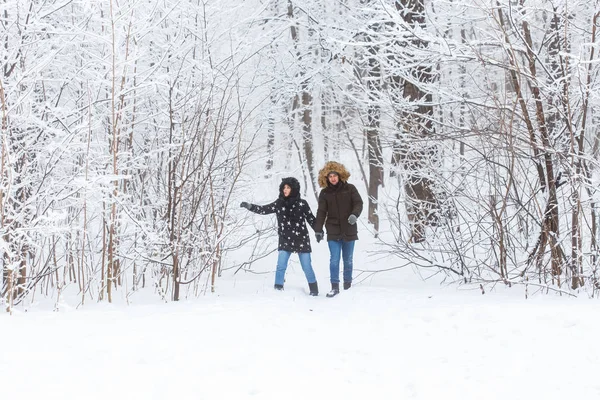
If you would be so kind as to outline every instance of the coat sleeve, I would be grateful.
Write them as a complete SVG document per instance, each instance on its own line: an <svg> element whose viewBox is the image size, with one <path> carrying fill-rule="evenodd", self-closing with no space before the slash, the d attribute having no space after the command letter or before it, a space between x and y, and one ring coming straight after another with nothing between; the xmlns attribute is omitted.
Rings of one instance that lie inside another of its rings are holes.
<svg viewBox="0 0 600 400"><path fill-rule="evenodd" d="M311 210L309 205L305 200L303 206L304 217L305 219L308 223L314 230L315 227L315 223L316 219Z"/></svg>
<svg viewBox="0 0 600 400"><path fill-rule="evenodd" d="M315 232L323 232L323 227L328 211L328 207L327 202L325 196L324 190L321 190L319 197L318 204L317 215L315 221L314 228L313 226Z"/></svg>
<svg viewBox="0 0 600 400"><path fill-rule="evenodd" d="M276 211L276 201L273 202L263 206L252 204L249 210L251 212L263 215L275 213Z"/></svg>
<svg viewBox="0 0 600 400"><path fill-rule="evenodd" d="M362 211L363 207L363 201L358 191L354 185L352 185L351 188L351 194L352 210L351 214L356 215L354 216L359 217Z"/></svg>

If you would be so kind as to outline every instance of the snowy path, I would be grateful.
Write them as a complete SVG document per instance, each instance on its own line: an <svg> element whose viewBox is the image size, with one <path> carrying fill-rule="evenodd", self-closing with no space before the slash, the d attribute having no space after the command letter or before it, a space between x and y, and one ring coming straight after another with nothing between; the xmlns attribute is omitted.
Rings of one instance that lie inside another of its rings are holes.
<svg viewBox="0 0 600 400"><path fill-rule="evenodd" d="M363 283L333 299L307 297L300 277L295 276L283 294L265 287L249 290L223 290L219 296L211 295L192 301L175 304L120 306L92 306L82 310L57 313L38 311L0 317L0 398L43 399L321 399L512 399L600 399L600 382L597 371L600 361L598 304L596 300L558 298L554 296L537 296L529 300L511 295L458 292L453 289L389 288Z"/></svg>

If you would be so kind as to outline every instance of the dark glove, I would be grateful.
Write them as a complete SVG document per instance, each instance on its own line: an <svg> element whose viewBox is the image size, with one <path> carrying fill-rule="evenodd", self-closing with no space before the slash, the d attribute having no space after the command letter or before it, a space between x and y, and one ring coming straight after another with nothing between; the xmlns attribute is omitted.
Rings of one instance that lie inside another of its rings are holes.
<svg viewBox="0 0 600 400"><path fill-rule="evenodd" d="M354 225L356 223L357 219L358 218L354 215L352 213L348 218L348 222L350 225Z"/></svg>
<svg viewBox="0 0 600 400"><path fill-rule="evenodd" d="M240 207L245 208L249 210L251 206L249 203L245 202L241 202Z"/></svg>
<svg viewBox="0 0 600 400"><path fill-rule="evenodd" d="M315 232L315 236L318 244L321 240L323 240L324 236L324 233L322 232Z"/></svg>

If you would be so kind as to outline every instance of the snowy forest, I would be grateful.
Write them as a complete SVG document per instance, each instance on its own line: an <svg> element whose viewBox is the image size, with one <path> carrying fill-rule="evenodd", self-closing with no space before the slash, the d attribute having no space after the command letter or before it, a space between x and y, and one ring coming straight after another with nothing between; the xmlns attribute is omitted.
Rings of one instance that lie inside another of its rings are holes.
<svg viewBox="0 0 600 400"><path fill-rule="evenodd" d="M255 262L274 250L277 234L270 220L249 220L239 201L272 201L282 176L296 176L302 185L302 194L314 207L318 193L317 171L329 159L346 163L365 202L360 235L378 238L381 252L395 255L396 267L409 266L442 276L451 284L526 286L563 294L598 296L598 225L600 133L599 55L597 29L600 24L600 2L575 0L92 0L4 0L0 1L1 52L0 109L1 113L0 220L2 255L2 306L8 311L36 297L58 299L65 291L76 294L81 304L127 298L138 291L149 291L163 301L175 301L215 290L222 273L251 270ZM251 255L245 262L234 261L231 255L243 248Z"/></svg>

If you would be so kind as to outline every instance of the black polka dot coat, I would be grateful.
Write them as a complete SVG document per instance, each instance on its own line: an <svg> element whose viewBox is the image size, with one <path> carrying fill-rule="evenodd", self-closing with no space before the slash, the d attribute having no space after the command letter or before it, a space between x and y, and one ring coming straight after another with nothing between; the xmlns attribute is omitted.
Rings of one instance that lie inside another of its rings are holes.
<svg viewBox="0 0 600 400"><path fill-rule="evenodd" d="M278 250L301 253L307 252L311 252L310 238L306 222L312 227L314 226L315 218L308 204L305 200L300 198L300 186L298 181L294 178L284 178L280 185L280 195L278 199L271 203L263 206L251 204L249 210L255 213L264 215L275 213L277 217L278 231L279 241L278 246ZM292 189L290 195L286 198L283 194L283 188L287 183Z"/></svg>

